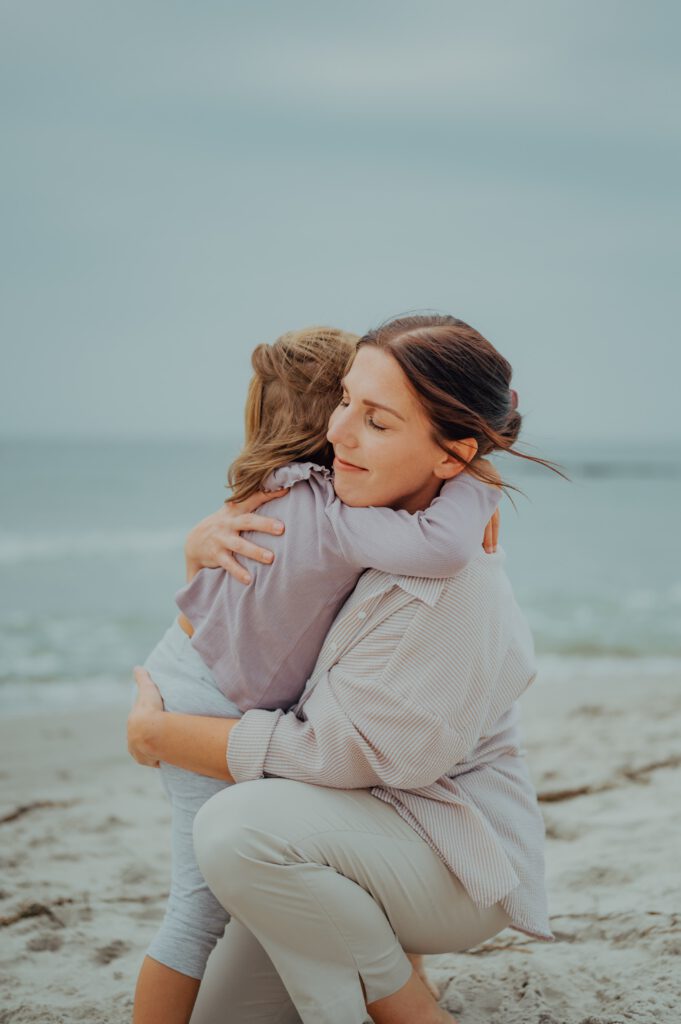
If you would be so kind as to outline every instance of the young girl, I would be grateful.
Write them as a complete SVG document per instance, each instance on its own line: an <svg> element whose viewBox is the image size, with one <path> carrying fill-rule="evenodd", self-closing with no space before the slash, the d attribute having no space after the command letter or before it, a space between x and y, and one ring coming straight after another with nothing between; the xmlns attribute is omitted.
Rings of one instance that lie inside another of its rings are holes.
<svg viewBox="0 0 681 1024"><path fill-rule="evenodd" d="M364 569L371 568L401 576L448 578L460 571L475 555L501 495L498 488L459 470L465 463L442 468L442 491L425 511L413 514L385 507L352 507L336 499L330 468L333 452L326 439L328 418L341 399L342 380L355 351L356 336L329 328L312 328L283 335L272 345L258 345L251 358L254 371L247 398L244 448L229 470L233 501L243 500L261 489L291 488L289 494L276 500L268 512L286 517L286 535L267 539L274 552L273 566L253 565L251 585L244 587L222 569L201 569L176 596L181 615L145 662L169 712L236 718L249 709L289 708L299 699L330 626ZM226 783L161 763L161 775L172 806L171 887L165 917L142 965L135 997L135 1024L187 1022L208 958L229 919L204 882L193 855L192 826L197 810ZM365 411L370 430L382 431L380 407ZM456 446L459 458L471 458L464 441ZM344 472L366 473L362 467L343 464ZM349 621L349 631L362 627Z"/></svg>

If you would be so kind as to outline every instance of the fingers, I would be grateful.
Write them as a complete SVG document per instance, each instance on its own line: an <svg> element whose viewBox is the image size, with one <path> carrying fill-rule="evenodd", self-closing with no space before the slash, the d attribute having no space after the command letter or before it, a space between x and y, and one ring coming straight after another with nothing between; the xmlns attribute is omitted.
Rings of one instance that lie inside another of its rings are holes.
<svg viewBox="0 0 681 1024"><path fill-rule="evenodd" d="M152 682L151 678L147 670L140 666L136 666L133 671L134 680L140 689L145 685Z"/></svg>
<svg viewBox="0 0 681 1024"><path fill-rule="evenodd" d="M218 540L218 549L221 555L226 552L235 553L265 564L271 563L274 559L273 553L268 549L256 544L252 541L240 536L241 532L253 532L266 533L272 535L282 535L285 529L284 524L277 520L252 514L244 514L230 520L229 526L221 531Z"/></svg>
<svg viewBox="0 0 681 1024"><path fill-rule="evenodd" d="M497 550L500 528L500 512L498 508L494 514L492 518L493 544L493 548L495 552Z"/></svg>
<svg viewBox="0 0 681 1024"><path fill-rule="evenodd" d="M224 523L222 524L223 530L223 541L231 542L234 533L239 533L248 531L266 533L273 535L280 535L284 533L285 527L281 521L272 517L263 516L250 512L237 513L233 511L241 506L233 506L225 506L226 527L227 533L225 537L224 532Z"/></svg>
<svg viewBox="0 0 681 1024"><path fill-rule="evenodd" d="M153 691L154 694L158 693L158 689L149 673L144 667L136 666L133 671L134 678L140 690L141 691L145 690Z"/></svg>
<svg viewBox="0 0 681 1024"><path fill-rule="evenodd" d="M222 526L216 539L217 563L235 579L243 584L251 583L251 575L235 558L235 554L265 564L271 564L274 560L273 552L256 544L252 541L240 536L241 532L257 532L276 536L284 534L285 528L283 523L275 518L258 515L247 509L261 503L263 499L270 500L273 495L279 496L287 492L285 488L281 491L269 493L260 492L242 503L228 503L223 510L228 524Z"/></svg>
<svg viewBox="0 0 681 1024"><path fill-rule="evenodd" d="M264 504L268 502L285 496L291 488L283 487L275 491L262 491L253 497L260 496L260 504Z"/></svg>
<svg viewBox="0 0 681 1024"><path fill-rule="evenodd" d="M263 504L262 492L258 492L242 502L234 503L233 507L241 513L246 513L255 511L259 506Z"/></svg>
<svg viewBox="0 0 681 1024"><path fill-rule="evenodd" d="M145 668L140 666L136 666L133 671L133 675L138 688L138 695L136 699L138 704L142 704L148 709L163 710L164 706L161 694L153 679Z"/></svg>
<svg viewBox="0 0 681 1024"><path fill-rule="evenodd" d="M251 576L247 569L240 564L234 556L238 555L268 565L274 561L274 554L267 549L259 547L252 542L238 537L229 541L229 547L225 541L225 547L221 552L218 560L221 567L237 580L243 583L250 583Z"/></svg>
<svg viewBox="0 0 681 1024"><path fill-rule="evenodd" d="M230 528L239 532L249 531L266 533L274 535L279 535L283 533L285 528L283 523L277 519L252 513L242 514L231 520L230 524Z"/></svg>
<svg viewBox="0 0 681 1024"><path fill-rule="evenodd" d="M251 576L230 553L224 553L220 559L220 565L226 572L236 580L244 584L249 584L253 580Z"/></svg>
<svg viewBox="0 0 681 1024"><path fill-rule="evenodd" d="M260 547L252 542L240 537L232 543L232 549L233 553L265 564L269 564L274 561L274 554L270 550Z"/></svg>
<svg viewBox="0 0 681 1024"><path fill-rule="evenodd" d="M288 492L289 488L280 488L279 490L267 492L261 491L257 492L243 501L239 502L228 502L227 505L240 514L253 512L262 505L274 499L282 497Z"/></svg>
<svg viewBox="0 0 681 1024"><path fill-rule="evenodd" d="M497 547L499 531L500 515L498 508L487 524L484 534L483 542L483 546L486 553L494 553Z"/></svg>
<svg viewBox="0 0 681 1024"><path fill-rule="evenodd" d="M160 761L154 760L144 757L144 755L137 753L132 750L129 750L130 755L139 765L149 767L156 768L160 768Z"/></svg>
<svg viewBox="0 0 681 1024"><path fill-rule="evenodd" d="M129 748L129 755L140 765L155 768L160 768L160 762L146 757L142 754L134 750Z"/></svg>

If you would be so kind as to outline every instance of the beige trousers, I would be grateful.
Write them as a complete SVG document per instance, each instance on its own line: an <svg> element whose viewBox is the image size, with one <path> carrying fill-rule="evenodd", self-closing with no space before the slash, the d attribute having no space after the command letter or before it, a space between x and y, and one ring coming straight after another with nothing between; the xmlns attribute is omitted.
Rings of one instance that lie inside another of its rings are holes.
<svg viewBox="0 0 681 1024"><path fill-rule="evenodd" d="M404 952L439 953L465 950L501 931L510 922L501 907L479 908L433 850L392 807L363 790L331 789L283 779L267 779L236 785L215 795L198 811L193 831L198 864L213 893L234 919L210 958L191 1024L360 1024L367 1019L361 977L368 1003L396 992L408 980L412 968Z"/></svg>

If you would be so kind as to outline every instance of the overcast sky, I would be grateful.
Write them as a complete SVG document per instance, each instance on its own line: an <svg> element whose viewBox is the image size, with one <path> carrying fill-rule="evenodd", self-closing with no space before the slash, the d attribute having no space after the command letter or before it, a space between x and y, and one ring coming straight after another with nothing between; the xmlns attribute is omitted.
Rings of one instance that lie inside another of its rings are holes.
<svg viewBox="0 0 681 1024"><path fill-rule="evenodd" d="M681 438L679 307L680 200L679 60L681 9L677 3L612 0L509 2L354 0L319 2L93 0L2 0L0 39L3 155L2 162L0 435L218 436L239 432L252 347L294 327L323 322L361 331L409 308L451 312L475 325L512 361L528 438Z"/></svg>

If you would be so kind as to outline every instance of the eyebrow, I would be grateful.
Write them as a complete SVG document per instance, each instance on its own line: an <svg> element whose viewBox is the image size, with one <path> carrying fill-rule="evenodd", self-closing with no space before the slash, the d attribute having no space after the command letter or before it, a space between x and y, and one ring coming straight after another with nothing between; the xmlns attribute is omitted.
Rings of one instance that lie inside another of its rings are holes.
<svg viewBox="0 0 681 1024"><path fill-rule="evenodd" d="M372 400L363 399L363 404L369 407L384 410L394 415L403 422L406 422L406 418L392 408ZM347 379L343 378L341 382L342 387L347 390Z"/></svg>

